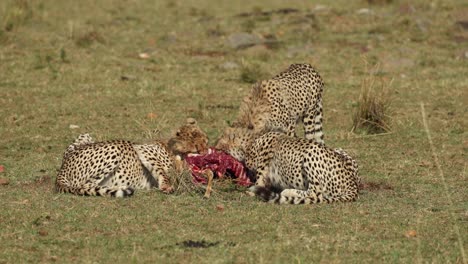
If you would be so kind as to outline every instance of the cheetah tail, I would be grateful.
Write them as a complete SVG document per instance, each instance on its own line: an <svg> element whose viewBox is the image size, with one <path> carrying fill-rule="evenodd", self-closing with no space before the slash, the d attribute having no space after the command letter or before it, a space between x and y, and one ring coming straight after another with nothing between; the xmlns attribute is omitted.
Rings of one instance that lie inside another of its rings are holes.
<svg viewBox="0 0 468 264"><path fill-rule="evenodd" d="M56 188L57 192L64 193L69 193L82 196L108 196L120 198L132 196L134 193L134 189L130 187L124 186L126 187L118 187L96 186L91 186L75 187L57 183Z"/></svg>

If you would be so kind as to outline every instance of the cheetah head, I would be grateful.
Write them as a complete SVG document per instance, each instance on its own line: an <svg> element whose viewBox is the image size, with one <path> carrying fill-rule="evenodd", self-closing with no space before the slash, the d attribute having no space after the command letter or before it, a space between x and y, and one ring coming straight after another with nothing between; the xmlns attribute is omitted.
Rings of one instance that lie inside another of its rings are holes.
<svg viewBox="0 0 468 264"><path fill-rule="evenodd" d="M168 142L168 146L172 153L176 155L184 156L190 153L196 153L203 154L208 151L208 139L207 135L203 132L197 124L196 120L192 118L188 118L185 124L179 128L172 138Z"/></svg>
<svg viewBox="0 0 468 264"><path fill-rule="evenodd" d="M269 125L268 121L270 117L271 110L270 112L271 105L265 95L265 90L267 89L269 82L267 81L263 81L255 85L252 89L251 94L244 98L242 104L240 108L240 113L236 120L233 124L233 126L238 127L244 127L254 131L256 133L262 131Z"/></svg>
<svg viewBox="0 0 468 264"><path fill-rule="evenodd" d="M228 153L236 159L242 162L245 161L246 155L245 155L247 147L250 145L254 138L254 132L248 128L236 127L229 127L225 129L223 134L216 144L215 148L223 151Z"/></svg>

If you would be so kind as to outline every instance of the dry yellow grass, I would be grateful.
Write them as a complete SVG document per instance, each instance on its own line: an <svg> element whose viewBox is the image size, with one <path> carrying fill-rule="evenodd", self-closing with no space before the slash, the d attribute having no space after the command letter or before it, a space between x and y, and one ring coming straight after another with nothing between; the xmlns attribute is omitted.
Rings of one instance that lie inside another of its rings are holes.
<svg viewBox="0 0 468 264"><path fill-rule="evenodd" d="M370 134L387 133L391 131L391 97L389 88L392 82L388 82L382 78L379 78L375 76L378 70L378 66L375 66L373 71L369 73L369 75L364 77L361 85L361 89L358 101L357 102L357 106L353 115L353 124L352 131L364 130L366 132Z"/></svg>

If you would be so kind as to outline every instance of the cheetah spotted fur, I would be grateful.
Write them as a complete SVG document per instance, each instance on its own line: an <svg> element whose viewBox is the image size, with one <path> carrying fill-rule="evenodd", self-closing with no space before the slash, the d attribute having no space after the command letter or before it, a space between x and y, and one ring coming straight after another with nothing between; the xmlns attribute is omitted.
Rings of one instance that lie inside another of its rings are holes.
<svg viewBox="0 0 468 264"><path fill-rule="evenodd" d="M290 137L281 132L269 132L259 136L252 135L252 132L244 128L231 128L225 131L225 137L230 139L219 143L217 147L224 150L245 163L248 169L255 172L257 179L255 186L251 187L251 191L265 201L276 203L304 204L343 201L355 201L358 197L358 188L360 181L357 162L341 149L332 149L320 143L308 139Z"/></svg>

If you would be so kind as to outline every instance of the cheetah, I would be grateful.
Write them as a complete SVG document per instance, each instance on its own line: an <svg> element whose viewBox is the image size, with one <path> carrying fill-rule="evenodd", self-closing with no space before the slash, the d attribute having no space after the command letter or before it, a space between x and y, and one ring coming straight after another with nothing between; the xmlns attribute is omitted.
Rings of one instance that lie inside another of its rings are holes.
<svg viewBox="0 0 468 264"><path fill-rule="evenodd" d="M56 180L56 190L60 192L88 196L101 196L124 197L133 195L135 189L149 189L157 186L163 193L169 193L173 191L167 176L170 170L181 170L181 155L194 152L195 153L207 151L207 145L208 139L206 135L197 125L195 119L188 119L186 124L180 128L174 137L170 139L168 144L161 141L155 141L149 144L137 144L123 140L115 140L103 142L96 142L87 134L80 135L67 149L63 156L63 161Z"/></svg>
<svg viewBox="0 0 468 264"><path fill-rule="evenodd" d="M318 142L301 138L290 137L282 131L273 131L258 135L254 135L246 128L227 128L223 136L228 140L219 141L216 147L227 152L239 160L244 162L249 170L254 172L257 180L250 190L265 201L275 203L304 204L343 201L355 201L358 197L358 188L360 181L357 162L341 149L332 149Z"/></svg>
<svg viewBox="0 0 468 264"><path fill-rule="evenodd" d="M296 136L296 127L299 122L302 122L304 127L304 135L306 139L314 139L320 143L324 143L324 136L322 130L322 94L324 84L320 75L310 64L291 64L289 68L277 75L271 79L262 81L254 85L249 95L244 98L240 108L240 113L237 118L233 123L233 127L243 127L251 129L256 133L267 130L280 129L284 131L290 136Z"/></svg>

